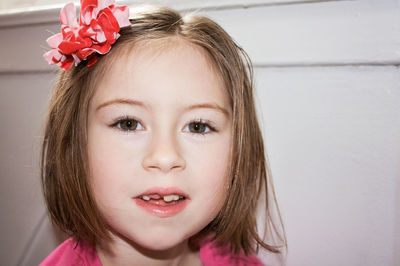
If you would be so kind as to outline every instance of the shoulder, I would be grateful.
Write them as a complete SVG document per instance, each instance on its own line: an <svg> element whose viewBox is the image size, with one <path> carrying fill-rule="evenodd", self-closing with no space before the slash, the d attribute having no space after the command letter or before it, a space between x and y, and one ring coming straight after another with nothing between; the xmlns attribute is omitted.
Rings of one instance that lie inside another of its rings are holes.
<svg viewBox="0 0 400 266"><path fill-rule="evenodd" d="M204 241L200 248L200 258L202 262L205 266L223 266L221 265L228 266L226 265L233 266L261 266L265 265L254 255L246 256L243 252L236 254L230 252L229 246L219 247L215 245L212 241L208 240Z"/></svg>
<svg viewBox="0 0 400 266"><path fill-rule="evenodd" d="M46 257L46 259L38 266L68 266L70 265L101 266L101 263L94 248L85 242L81 241L77 241L72 238L68 238Z"/></svg>

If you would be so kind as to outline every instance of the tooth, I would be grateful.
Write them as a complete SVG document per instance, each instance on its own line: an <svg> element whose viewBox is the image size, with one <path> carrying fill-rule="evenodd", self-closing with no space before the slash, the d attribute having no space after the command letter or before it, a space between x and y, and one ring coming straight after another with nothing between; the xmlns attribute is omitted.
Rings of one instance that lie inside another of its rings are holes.
<svg viewBox="0 0 400 266"><path fill-rule="evenodd" d="M148 201L150 200L150 197L148 196L142 196L142 199Z"/></svg>
<svg viewBox="0 0 400 266"><path fill-rule="evenodd" d="M179 200L179 196L177 195L167 195L163 197L163 200L167 202L169 202Z"/></svg>

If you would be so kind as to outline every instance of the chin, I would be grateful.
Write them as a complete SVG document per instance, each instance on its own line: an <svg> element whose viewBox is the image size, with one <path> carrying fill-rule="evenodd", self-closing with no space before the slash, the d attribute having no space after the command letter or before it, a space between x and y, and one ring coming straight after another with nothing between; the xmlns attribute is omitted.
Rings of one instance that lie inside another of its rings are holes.
<svg viewBox="0 0 400 266"><path fill-rule="evenodd" d="M181 244L187 240L186 238L177 236L175 231L175 233L171 232L163 234L152 233L148 235L137 241L136 242L141 246L147 249L158 251L165 251L175 247Z"/></svg>
<svg viewBox="0 0 400 266"><path fill-rule="evenodd" d="M181 242L175 243L170 242L172 241L163 241L147 242L147 241L141 245L143 246L143 247L150 250L159 251L166 251L171 249L177 245L182 243Z"/></svg>
<svg viewBox="0 0 400 266"><path fill-rule="evenodd" d="M185 234L178 230L174 230L170 228L160 228L154 227L150 230L143 230L127 231L119 233L114 234L117 241L119 240L124 242L128 244L142 253L150 255L155 253L152 252L161 253L168 252L180 245L186 242L190 235L187 238Z"/></svg>

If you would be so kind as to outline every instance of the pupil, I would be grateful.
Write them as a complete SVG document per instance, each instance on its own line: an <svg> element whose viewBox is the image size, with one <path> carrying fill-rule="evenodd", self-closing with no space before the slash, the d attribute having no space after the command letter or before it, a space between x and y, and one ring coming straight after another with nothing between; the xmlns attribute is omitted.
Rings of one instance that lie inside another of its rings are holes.
<svg viewBox="0 0 400 266"><path fill-rule="evenodd" d="M132 120L127 120L122 123L121 124L121 128L125 130L135 130L137 123L136 121Z"/></svg>
<svg viewBox="0 0 400 266"><path fill-rule="evenodd" d="M201 131L203 125L199 123L194 123L193 126L195 131L199 131L200 130Z"/></svg>

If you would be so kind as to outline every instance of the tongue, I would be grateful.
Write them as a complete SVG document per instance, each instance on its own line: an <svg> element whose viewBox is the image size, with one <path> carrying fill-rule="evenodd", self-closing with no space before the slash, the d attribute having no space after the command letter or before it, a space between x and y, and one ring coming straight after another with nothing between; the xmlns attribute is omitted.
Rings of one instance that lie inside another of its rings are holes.
<svg viewBox="0 0 400 266"><path fill-rule="evenodd" d="M151 194L147 196L150 197L152 199L156 199L157 200L163 198L158 194Z"/></svg>

